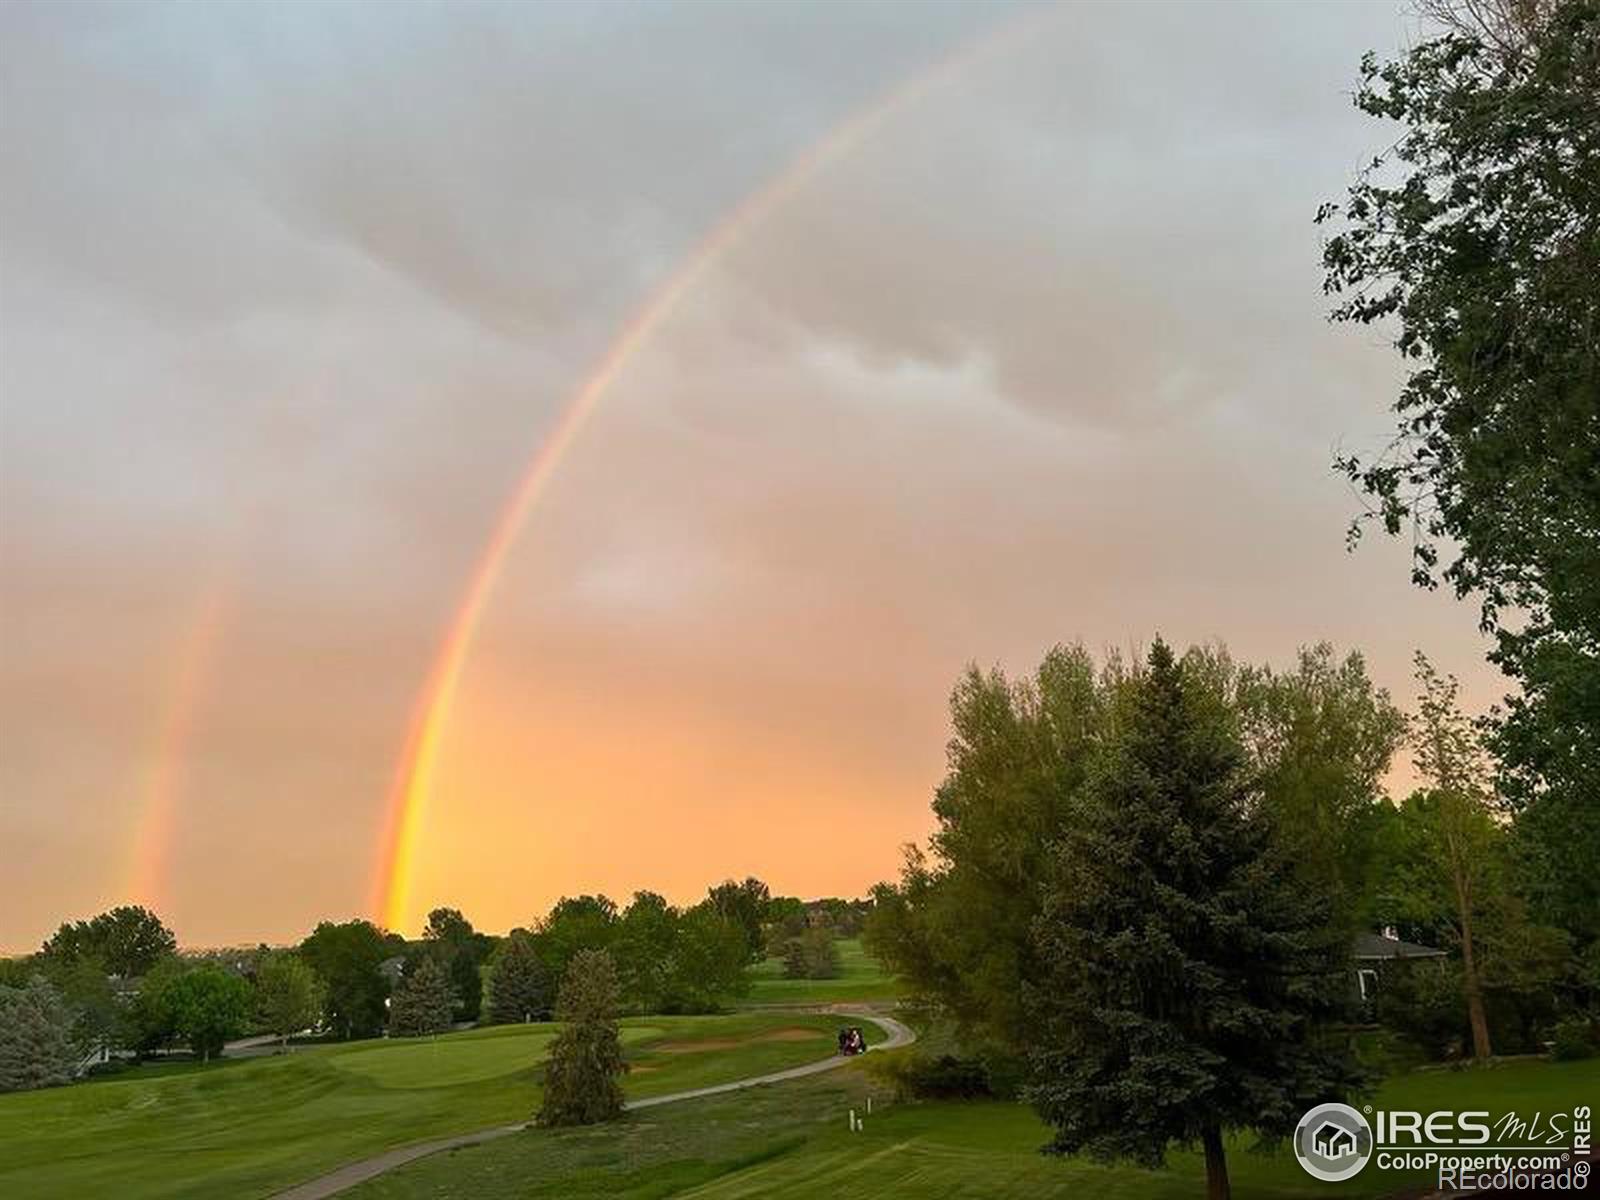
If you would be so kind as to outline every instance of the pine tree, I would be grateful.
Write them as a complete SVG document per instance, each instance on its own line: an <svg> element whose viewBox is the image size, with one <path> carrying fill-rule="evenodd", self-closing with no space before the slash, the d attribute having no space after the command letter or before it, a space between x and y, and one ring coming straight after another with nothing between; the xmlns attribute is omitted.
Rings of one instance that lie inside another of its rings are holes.
<svg viewBox="0 0 1600 1200"><path fill-rule="evenodd" d="M1112 740L1055 852L1034 939L1044 978L1025 996L1031 1022L1032 1101L1056 1132L1048 1150L1159 1165L1171 1143L1203 1146L1212 1200L1229 1197L1223 1132L1250 1127L1269 1142L1290 1132L1307 1107L1335 1097L1356 1080L1346 1048L1324 1035L1327 1024L1341 1013L1347 996L1346 951L1332 914L1332 894L1286 860L1250 780L1228 715L1158 640L1113 727Z"/></svg>
<svg viewBox="0 0 1600 1200"><path fill-rule="evenodd" d="M77 1057L73 1044L74 1014L57 989L37 975L22 988L0 987L0 1093L59 1085L70 1082Z"/></svg>
<svg viewBox="0 0 1600 1200"><path fill-rule="evenodd" d="M551 1009L551 990L549 974L537 951L532 935L522 929L511 933L494 958L488 981L489 998L488 1011L491 1023L517 1023L547 1020Z"/></svg>
<svg viewBox="0 0 1600 1200"><path fill-rule="evenodd" d="M388 1025L390 1036L409 1037L433 1035L450 1030L454 1015L455 997L449 976L434 956L425 954L411 974L401 979L391 999Z"/></svg>
<svg viewBox="0 0 1600 1200"><path fill-rule="evenodd" d="M546 1069L544 1099L538 1119L544 1125L575 1125L601 1122L618 1116L624 1107L619 1077L628 1069L622 1055L617 1021L618 989L616 970L607 951L583 950L574 955L561 984L556 1016L567 1024L552 1045Z"/></svg>

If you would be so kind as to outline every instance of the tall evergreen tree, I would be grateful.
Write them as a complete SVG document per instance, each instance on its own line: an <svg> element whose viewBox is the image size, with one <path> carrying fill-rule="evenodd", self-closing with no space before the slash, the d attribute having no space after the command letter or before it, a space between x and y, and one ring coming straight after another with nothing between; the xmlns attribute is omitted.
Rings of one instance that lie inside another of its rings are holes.
<svg viewBox="0 0 1600 1200"><path fill-rule="evenodd" d="M549 973L538 953L534 937L526 930L518 929L511 932L492 959L488 983L488 1012L491 1023L515 1023L547 1020L550 1014L552 999Z"/></svg>
<svg viewBox="0 0 1600 1200"><path fill-rule="evenodd" d="M36 976L21 988L0 987L0 1092L13 1091L60 1085L70 1081L77 1058L73 1040L74 1013L57 990L42 977Z"/></svg>
<svg viewBox="0 0 1600 1200"><path fill-rule="evenodd" d="M553 1042L546 1070L544 1100L538 1118L541 1124L553 1126L591 1124L611 1119L622 1113L623 1100L619 1077L628 1069L622 1055L617 1019L619 995L616 971L609 953L599 950L583 950L574 955L562 981L556 1016L567 1025Z"/></svg>
<svg viewBox="0 0 1600 1200"><path fill-rule="evenodd" d="M391 1036L406 1037L435 1035L449 1030L454 1018L456 997L449 975L435 956L424 955L410 974L402 978L391 997L388 1026Z"/></svg>
<svg viewBox="0 0 1600 1200"><path fill-rule="evenodd" d="M1203 1146L1211 1200L1230 1196L1223 1138L1228 1129L1252 1129L1268 1141L1288 1133L1308 1106L1337 1096L1356 1080L1348 1051L1324 1030L1343 1010L1348 987L1346 948L1333 915L1333 892L1285 858L1226 716L1159 639L1150 652L1147 671L1128 692L1108 747L1053 852L1041 914L1032 931L1041 977L1025 993L1033 1103L1056 1131L1048 1150L1158 1165L1172 1143Z"/></svg>

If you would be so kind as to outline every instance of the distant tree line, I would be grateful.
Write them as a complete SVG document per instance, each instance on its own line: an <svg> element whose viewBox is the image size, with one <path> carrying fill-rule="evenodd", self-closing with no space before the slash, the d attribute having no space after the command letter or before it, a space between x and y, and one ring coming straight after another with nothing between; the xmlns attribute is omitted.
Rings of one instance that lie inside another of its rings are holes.
<svg viewBox="0 0 1600 1200"><path fill-rule="evenodd" d="M654 892L638 891L625 909L601 894L562 898L543 919L499 937L478 932L458 909L440 906L430 913L421 938L409 941L364 919L321 923L296 947L179 952L175 936L153 912L125 905L85 921L65 923L34 955L0 961L0 1060L0 1088L58 1083L83 1068L114 1070L121 1055L148 1056L185 1048L204 1061L219 1055L228 1041L246 1034L270 1034L287 1050L296 1035L341 1039L435 1035L460 1024L549 1021L557 1004L557 986L578 954L604 951L614 976L620 1013L696 1013L717 1011L749 989L749 967L772 951L790 970L821 977L837 969L833 937L859 929L863 901L775 899L764 882L751 878L717 884L696 904L681 909Z"/></svg>

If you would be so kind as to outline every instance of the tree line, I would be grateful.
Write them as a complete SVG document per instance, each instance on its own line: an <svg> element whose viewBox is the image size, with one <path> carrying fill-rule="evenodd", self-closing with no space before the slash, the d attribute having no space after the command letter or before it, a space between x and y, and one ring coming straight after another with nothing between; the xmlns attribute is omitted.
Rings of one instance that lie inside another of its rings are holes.
<svg viewBox="0 0 1600 1200"><path fill-rule="evenodd" d="M900 880L878 886L864 939L929 1009L951 1018L982 1072L1015 1081L1055 1131L1050 1150L1158 1165L1172 1143L1203 1147L1214 1196L1228 1194L1224 1135L1246 1129L1269 1143L1285 1136L1313 1104L1357 1093L1368 1078L1351 1033L1364 1020L1352 956L1356 933L1391 925L1450 950L1449 962L1394 971L1381 1013L1439 1057L1539 1049L1562 1016L1588 1023L1600 999L1599 948L1537 918L1516 812L1497 800L1481 733L1458 709L1455 681L1417 656L1418 708L1408 719L1368 677L1362 657L1315 646L1289 672L1237 663L1222 646L1194 647L1179 655L1158 638L1143 661L1093 657L1080 647L1053 649L1027 679L969 669L952 693L948 773L933 798L936 829L927 847L908 847ZM1409 746L1422 785L1397 804L1382 789L1392 756Z"/></svg>
<svg viewBox="0 0 1600 1200"><path fill-rule="evenodd" d="M219 1055L227 1042L248 1033L276 1035L285 1049L298 1033L336 1039L434 1035L460 1024L549 1021L558 1007L557 985L580 954L603 951L614 977L616 1010L623 1013L700 1013L717 1011L749 991L749 967L769 953L781 959L791 945L805 948L789 973L828 975L838 969L833 937L858 932L865 902L774 897L758 878L718 883L695 905L679 908L652 891L639 891L624 908L602 894L561 898L543 918L500 937L479 932L457 908L441 907L430 912L421 938L409 941L364 919L321 923L296 947L180 952L175 937L157 915L140 906L120 906L91 919L64 923L34 955L0 961L0 1065L0 1090L66 1082L86 1060L142 1057L184 1046L203 1061Z"/></svg>

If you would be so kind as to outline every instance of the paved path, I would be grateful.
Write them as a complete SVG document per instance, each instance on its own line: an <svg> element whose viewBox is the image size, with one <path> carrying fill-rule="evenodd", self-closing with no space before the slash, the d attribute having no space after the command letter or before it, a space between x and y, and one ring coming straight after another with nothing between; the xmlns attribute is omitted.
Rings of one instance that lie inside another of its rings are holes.
<svg viewBox="0 0 1600 1200"><path fill-rule="evenodd" d="M525 1123L515 1123L401 1147L345 1166L277 1194L274 1200L322 1200L398 1167L439 1152L480 1144L529 1128ZM625 1109L630 1111L735 1091L808 1076L841 1067L854 1060L837 1054L827 1059L771 1073L721 1084L627 1102ZM915 1032L894 1018L863 1011L831 1010L875 1023L887 1033L887 1039L871 1049L892 1049L915 1041Z"/></svg>

